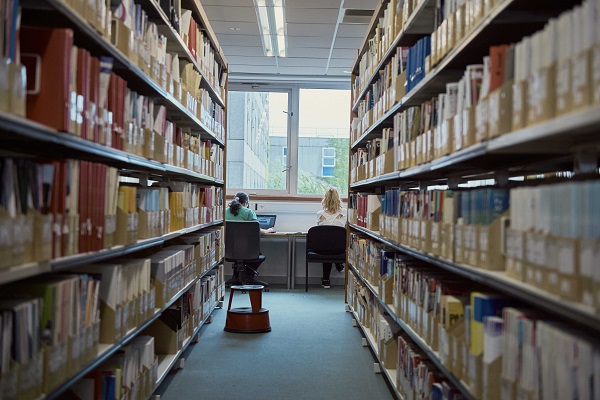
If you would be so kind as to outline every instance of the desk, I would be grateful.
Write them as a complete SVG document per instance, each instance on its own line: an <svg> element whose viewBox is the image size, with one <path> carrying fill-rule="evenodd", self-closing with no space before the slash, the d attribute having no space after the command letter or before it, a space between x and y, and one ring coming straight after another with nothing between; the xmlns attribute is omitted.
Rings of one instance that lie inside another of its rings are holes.
<svg viewBox="0 0 600 400"><path fill-rule="evenodd" d="M295 289L295 286L297 278L303 285L305 276L305 267L306 232L278 232L261 235L261 252L266 258L258 270L259 274L258 279L265 281L271 284L285 285L287 289ZM322 268L317 268L317 264L311 264L312 268L309 266L310 284L320 284L322 275ZM345 274L336 274L332 273L331 280L334 285L344 285L345 281ZM227 263L226 274L229 278L232 272L231 263Z"/></svg>
<svg viewBox="0 0 600 400"><path fill-rule="evenodd" d="M269 259L270 242L277 242L283 239L287 242L287 247L285 268L286 276L286 286L289 290L295 288L296 253L297 241L301 240L305 241L307 232L277 232L275 233L266 234L261 236L261 251L267 258L265 265ZM275 256L273 260L277 264L280 260ZM277 255L273 251L272 255ZM268 272L268 266L265 272ZM263 268L261 265L261 271Z"/></svg>

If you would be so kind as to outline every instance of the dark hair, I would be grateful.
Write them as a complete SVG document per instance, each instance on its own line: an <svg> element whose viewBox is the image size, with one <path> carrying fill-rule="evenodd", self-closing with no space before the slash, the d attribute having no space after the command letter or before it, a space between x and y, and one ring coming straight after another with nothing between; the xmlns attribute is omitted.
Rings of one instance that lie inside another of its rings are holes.
<svg viewBox="0 0 600 400"><path fill-rule="evenodd" d="M238 192L235 196L231 203L230 202L229 208L231 212L234 216L238 215L240 209L242 208L242 204L246 204L249 202L249 198L247 194L243 192Z"/></svg>

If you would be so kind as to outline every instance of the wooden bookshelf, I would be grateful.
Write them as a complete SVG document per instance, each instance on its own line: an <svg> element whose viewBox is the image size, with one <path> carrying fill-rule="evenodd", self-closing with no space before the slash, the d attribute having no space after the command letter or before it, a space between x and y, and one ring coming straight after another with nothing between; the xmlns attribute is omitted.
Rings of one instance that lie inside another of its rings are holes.
<svg viewBox="0 0 600 400"><path fill-rule="evenodd" d="M58 254L73 254L68 256L40 258L47 261L20 263L0 269L0 285L19 284L46 278L50 280L76 268L79 274L86 274L85 268L97 262L114 260L142 252L146 255L180 237L193 233L211 232L211 228L223 226L224 204L225 167L203 158L201 167L194 161L185 165L195 170L184 168L184 160L174 161L175 165L142 156L138 149L135 154L54 129L8 111L0 111L0 157L4 159L27 159L53 162L65 159L99 164L117 169L121 177L138 178L144 187L148 181L193 183L199 187L214 187L221 189L219 198L214 199L213 206L218 209L209 216L196 213L196 222L175 225L189 227L170 232L168 219L161 221L161 235L114 245L99 250L79 253L75 243L75 254L61 250ZM199 87L214 106L222 108L224 119L220 122L212 115L201 114L200 101L195 112L185 105L185 99L179 100L156 75L152 75L139 65L136 45L130 47L131 55L123 51L91 21L90 11L82 12L85 1L48 0L21 3L21 26L53 28L68 28L73 31L74 45L89 52L93 58L108 57L112 59L112 72L126 82L126 88L147 99L156 106L164 106L167 120L174 123L192 136L219 148L224 164L227 123L226 119L227 99L227 63L201 4L196 0L185 3L185 7L191 7L194 20L209 38L219 71L223 73L210 81L201 63L193 57L182 37L172 26L157 0L138 1L152 22L157 24L159 33L167 38L167 52L174 52L183 60L192 63L196 72L202 77ZM87 348L91 342L87 327L86 332L70 338L64 345L65 372L55 378L48 350L42 349L38 357L40 378L36 387L17 393L15 399L62 399L68 390L132 342L197 283L201 282L206 275L215 275L202 285L216 284L209 295L213 305L189 332L193 333L167 363L161 363L161 373L152 390L156 389L207 321L222 298L223 291L216 278L220 278L223 260L219 254L207 254L195 269L188 263L174 287L180 290L157 309L144 308L146 314L142 315L142 296L122 304L131 311L126 332L122 332L114 343L92 343L98 350L93 354L68 356L66 350ZM27 374L27 370L15 364L16 371L12 375ZM145 292L144 305L150 305L150 294ZM104 222L105 215L98 210L95 217ZM18 390L22 389L20 380L15 380ZM1 386L11 385L13 381L3 381ZM125 124L137 125L126 117ZM88 112L86 103L82 111ZM148 278L150 282L150 269L148 265ZM137 237L150 236L146 233Z"/></svg>
<svg viewBox="0 0 600 400"><path fill-rule="evenodd" d="M388 84L376 86L380 78L379 71L383 70L396 54L396 47L411 46L424 36L434 35L446 20L436 22L441 26L434 26L434 13L443 13L427 0L412 2L414 10L401 32L392 40L389 48L376 54L384 54L372 70L361 65L361 58L368 49L369 41L376 33L376 27L390 1L381 0L361 48L353 70L353 83L359 81L365 86L356 91L350 107L350 116L353 121L352 130L359 123L359 130L352 133L349 150L363 169L356 170L353 164L350 168L349 201L352 196L360 203L359 197L368 195L369 207L371 199L389 191L400 188L404 191L419 190L423 192L430 186L442 185L453 191L462 190L459 184L477 180L495 180L494 185L506 190L540 184L550 186L557 183L570 181L593 180L597 183L600 161L598 127L600 123L600 103L595 99L563 112L552 111L535 121L528 115L529 120L513 128L497 133L485 134L466 145L449 145L433 156L435 148L422 146L429 154L416 145L417 161L412 157L410 163L394 159L394 168L389 169L387 157L399 154L391 150L379 159L363 156L394 135L399 140L415 140L415 134L432 146L430 137L435 140L433 129L442 128L441 121L450 124L459 113L452 114L448 117L439 115L436 102L448 91L446 84L459 82L468 65L481 64L484 57L489 56L490 46L520 42L542 31L550 20L572 10L579 2L544 2L516 0L466 1L474 7L481 7L482 16L474 19L462 36L443 51L440 59L426 59L425 76L395 103L387 97ZM600 325L597 305L586 298L563 292L548 285L538 286L522 276L518 278L504 270L506 233L503 229L495 246L502 247L502 266L478 265L480 255L467 262L456 257L457 245L455 233L462 223L455 218L451 225L449 244L452 255L444 258L431 250L431 242L425 245L412 247L412 240L432 240L421 224L413 233L400 232L400 225L403 220L402 214L394 212L390 217L392 226L398 226L397 237L404 235L404 239L397 239L387 222L373 222L380 214L358 215L358 222L349 218L348 235L356 239L356 246L364 246L362 239L367 239L367 247L360 249L366 252L382 249L394 252L427 268L423 274L435 279L438 272L445 279L450 279L497 294L516 303L520 307L534 310L536 321L553 321L557 326L563 323L581 334L589 342L596 344ZM354 279L367 289L366 298L370 295L381 314L390 316L396 324L434 365L448 383L468 399L479 399L488 398L481 392L483 383L475 383L475 389L466 381L454 375L441 359L439 355L417 331L428 329L424 334L431 334L431 326L424 328L420 325L423 321L413 327L398 315L404 315L382 299L377 283L369 280L364 274L379 276L379 268L375 261L366 270L364 265L357 269L349 259L349 279ZM406 114L403 139L394 131L397 115L414 107L421 107L426 103L433 107L427 111L437 116L437 120L429 125L422 118L420 109L413 114ZM412 311L419 316L413 318L430 318L424 305L414 302L413 306L421 310ZM415 225L432 222L434 217L416 217ZM540 274L551 274L554 263L549 260ZM370 105L367 101L371 84L376 98ZM370 252L370 256L361 253L361 264L374 258ZM472 117L485 119L486 126L491 117L487 113ZM351 310L358 323L369 338L368 328L362 327L357 314ZM371 337L368 341L376 354L377 341ZM430 30L411 31L411 27L430 26ZM585 279L578 271L573 273L573 280ZM365 69L373 72L363 76L357 76ZM474 108L480 105L478 99L469 111L474 112ZM469 251L478 252L480 247L470 247ZM419 269L407 263L409 270ZM386 150L372 153L377 157ZM391 149L396 150L399 144L395 142ZM464 289L469 293L480 289ZM480 357L466 349L472 357ZM350 295L347 279L347 300ZM383 137L383 142L372 142ZM562 332L560 327L555 327L556 332ZM371 125L363 126L365 120ZM407 297L408 304L414 300ZM394 290L394 295L403 296ZM364 115L365 110L373 114ZM420 235L419 239L409 235ZM438 211L429 209L430 214ZM407 202L409 207L417 206ZM540 181L532 181L534 176ZM440 238L437 246L442 246Z"/></svg>

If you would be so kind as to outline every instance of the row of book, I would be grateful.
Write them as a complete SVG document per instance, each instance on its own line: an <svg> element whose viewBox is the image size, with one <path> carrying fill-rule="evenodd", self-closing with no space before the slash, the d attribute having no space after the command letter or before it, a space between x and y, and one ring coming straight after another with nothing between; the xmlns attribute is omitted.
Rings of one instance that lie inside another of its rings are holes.
<svg viewBox="0 0 600 400"><path fill-rule="evenodd" d="M431 49L430 36L419 39L414 46L407 48L398 46L393 57L383 67L379 72L378 78L367 90L363 99L358 102L357 116L353 123L353 137L356 138L365 131L406 94L412 90L426 75L426 61L429 56Z"/></svg>
<svg viewBox="0 0 600 400"><path fill-rule="evenodd" d="M96 27L101 34L110 38L126 55L141 59L146 64L152 64L156 61L158 65L165 65L166 51L167 53L166 37L158 32L157 26L154 22L150 21L142 3L131 0L123 0L117 7L109 9L108 21L112 19L113 23L108 23L106 30ZM161 7L167 16L176 33L181 37L191 56L207 81L217 90L219 95L223 96L224 85L220 85L223 78L223 69L215 58L215 52L208 37L203 33L204 24L197 21L191 10L182 9L179 1L163 0L147 7ZM100 20L107 7L104 0L96 0L99 4L95 8L92 2L80 0L69 0L71 7L82 16L88 16L88 20L93 20L95 13Z"/></svg>
<svg viewBox="0 0 600 400"><path fill-rule="evenodd" d="M207 37L202 23L197 22L191 10L182 9L180 1L174 0L161 0L160 5L168 17L173 27L179 34L194 58L197 62L205 77L211 84L213 88L221 90L220 96L224 98L224 90L226 77L226 73L215 59L215 52L211 45L209 38Z"/></svg>
<svg viewBox="0 0 600 400"><path fill-rule="evenodd" d="M133 243L139 238L155 237L173 231L223 219L222 188L213 186L206 187L184 182L171 182L169 188L160 186L147 188L119 184L119 172L114 168L102 164L70 159L39 162L26 159L3 158L0 162L2 185L0 192L0 204L2 212L0 220L0 254L0 267L42 261L109 248L117 244Z"/></svg>
<svg viewBox="0 0 600 400"><path fill-rule="evenodd" d="M16 387L27 385L33 395L19 398L36 398L35 394L51 391L97 355L98 343L113 344L152 317L157 309L176 297L174 304L159 319L168 321L174 310L179 310L183 319L188 320L196 327L214 307L214 303L223 296L224 269L222 265L206 274L202 279L195 283L185 296L177 297L180 290L189 285L198 274L196 256L201 253L197 244L173 244L158 252L146 251L147 257L137 258L117 259L107 263L80 266L61 274L37 277L13 284L5 288L4 298L0 300L0 326L2 333L0 344L0 366L3 386L8 380L16 379ZM33 379L25 379L32 369L38 371Z"/></svg>
<svg viewBox="0 0 600 400"><path fill-rule="evenodd" d="M371 285L378 288L377 296L395 311L396 316L410 326L429 348L438 352L440 360L451 373L468 384L468 388L476 398L495 399L512 399L525 397L533 399L595 398L600 371L597 367L600 354L595 340L584 333L568 326L548 320L542 315L508 297L483 291L478 287L457 279L451 274L400 254L382 248L378 257L368 253L360 253L359 238L353 238L353 247L349 254L351 266L374 262L378 277ZM557 345L565 351L556 352ZM569 375L568 371L576 371L576 375Z"/></svg>
<svg viewBox="0 0 600 400"><path fill-rule="evenodd" d="M167 356L176 354L182 347L185 342L190 340L196 329L214 309L217 301L222 298L223 274L223 265L215 273L204 277L183 294L168 308L144 331L98 367L69 388L68 393L76 399L86 400L90 399L107 400L127 398L147 398L155 391L158 378L159 363L163 363Z"/></svg>
<svg viewBox="0 0 600 400"><path fill-rule="evenodd" d="M450 0L437 3L435 11L434 22L435 29L431 35L432 45L432 53L430 63L430 68L435 66L439 62L473 30L485 16L489 15L494 8L503 1L497 0Z"/></svg>
<svg viewBox="0 0 600 400"><path fill-rule="evenodd" d="M520 231L530 231L541 232L549 236L569 238L596 239L600 238L600 217L598 213L597 200L600 193L600 182L588 180L589 181L576 181L551 184L543 184L536 186L515 188L510 191L511 203L510 216L512 229Z"/></svg>
<svg viewBox="0 0 600 400"><path fill-rule="evenodd" d="M447 83L445 91L419 106L408 109L394 116L393 142L395 170L401 170L425 163L502 134L517 130L564 114L597 103L595 83L600 81L591 65L596 57L595 49L599 40L592 26L598 5L595 0L590 0L548 22L544 29L515 44L503 44L492 46L480 64L467 65L463 78L457 82ZM365 172L357 171L352 177L364 176L366 180L376 175L377 171L372 167ZM533 55L531 50L549 49L543 52L544 57ZM467 2L463 7L476 2ZM572 34L577 27L577 35Z"/></svg>
<svg viewBox="0 0 600 400"><path fill-rule="evenodd" d="M74 46L74 33L71 29L22 27L16 27L19 38L16 44L18 49L3 70L6 81L5 93L0 104L0 109L26 117L60 131L68 132L93 141L141 155L154 148L154 133L165 137L166 109L163 105L155 108L152 100L129 89L126 82L112 71L113 60L108 57L93 57L87 50ZM177 54L166 53L166 37L158 35L156 25L149 22L146 42L156 43L165 42L161 47L164 56L153 55L152 58L165 59L158 70L163 72L161 80L158 72L153 77L161 81L161 85L175 96L175 86L185 86L192 100L180 93L175 97L189 108L217 137L223 137L224 110L208 96L206 90L200 88L200 77L192 83L184 80L194 72L191 62L188 68L182 61L180 78L180 66ZM57 95L65 101L48 102ZM13 102L19 107L13 111ZM20 15L17 3L15 12ZM152 71L148 69L146 73L150 75ZM46 38L40 42L39 37ZM14 67L22 65L23 69Z"/></svg>
<svg viewBox="0 0 600 400"><path fill-rule="evenodd" d="M396 323L387 316L379 306L374 294L352 275L349 280L348 300L356 314L357 320L375 339L374 349L382 366L388 370L395 370L394 383L396 391L403 399L464 399L460 393L442 374L407 334L399 329Z"/></svg>
<svg viewBox="0 0 600 400"><path fill-rule="evenodd" d="M53 379L63 379L96 356L99 339L98 334L100 319L100 282L96 274L77 274L69 273L55 275L51 277L37 277L33 279L13 284L4 288L4 296L0 299L2 338L0 344L2 377L0 379L6 391L2 398L37 398L41 392L51 390L54 384Z"/></svg>
<svg viewBox="0 0 600 400"><path fill-rule="evenodd" d="M484 188L461 191L403 191L399 189L389 189L382 195L353 193L349 197L348 221L375 232L391 241L452 262L484 269L505 271L507 276L527 283L554 295L586 305L592 310L600 308L600 280L596 273L595 260L600 251L600 233L594 204L599 185L594 179L550 184L538 184L510 189Z"/></svg>
<svg viewBox="0 0 600 400"><path fill-rule="evenodd" d="M596 267L600 249L600 235L596 196L600 187L599 181L577 181L557 184L518 188L511 190L510 228L506 230L504 247L506 275L567 299L582 303L592 310L600 310L600 278Z"/></svg>
<svg viewBox="0 0 600 400"><path fill-rule="evenodd" d="M404 29L408 20L421 5L421 1L417 0L391 0L385 4L383 14L378 20L374 30L373 37L369 38L366 49L359 62L359 68L358 75L353 85L353 98L357 99L359 94L369 82L368 77L372 76L375 72L375 68L389 49L392 43L400 32Z"/></svg>

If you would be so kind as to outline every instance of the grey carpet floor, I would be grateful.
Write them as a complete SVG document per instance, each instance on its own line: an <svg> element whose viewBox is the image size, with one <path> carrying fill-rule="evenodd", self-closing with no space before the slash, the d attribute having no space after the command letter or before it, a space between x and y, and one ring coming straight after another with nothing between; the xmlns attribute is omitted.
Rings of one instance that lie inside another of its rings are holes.
<svg viewBox="0 0 600 400"><path fill-rule="evenodd" d="M273 289L263 294L263 307L269 309L272 332L257 334L228 333L224 331L227 303L230 292L226 293L224 308L215 310L213 322L204 326L200 332L200 340L186 351L184 368L170 374L155 393L160 395L162 400L209 399L213 400L226 399L247 400L262 399L394 399L383 377L373 372L373 358L369 349L361 346L361 335L359 329L352 326L352 316L345 311L343 288L322 289L313 287L307 294L302 290ZM249 306L248 295L235 292L232 307Z"/></svg>

